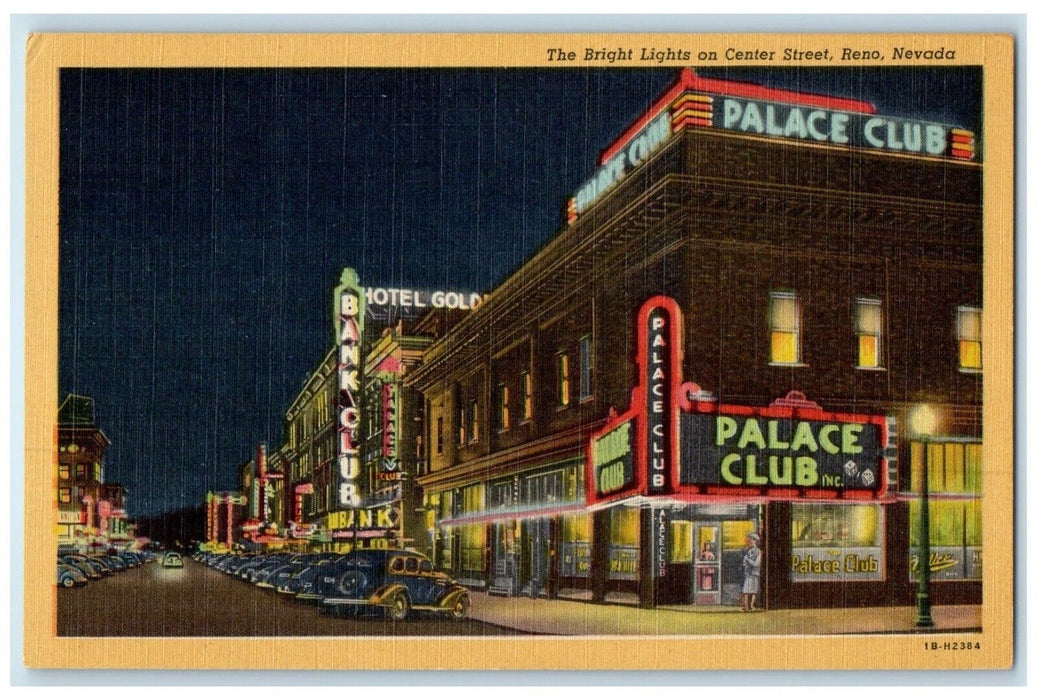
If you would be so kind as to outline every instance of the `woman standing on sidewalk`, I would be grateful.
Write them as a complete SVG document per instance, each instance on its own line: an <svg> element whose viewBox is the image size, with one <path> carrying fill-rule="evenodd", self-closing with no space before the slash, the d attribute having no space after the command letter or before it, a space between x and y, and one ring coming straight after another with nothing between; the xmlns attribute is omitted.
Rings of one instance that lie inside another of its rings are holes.
<svg viewBox="0 0 1037 700"><path fill-rule="evenodd" d="M742 612L748 612L755 609L755 603L758 592L762 553L758 545L760 538L754 532L746 536L748 546L743 556L743 579L742 602Z"/></svg>

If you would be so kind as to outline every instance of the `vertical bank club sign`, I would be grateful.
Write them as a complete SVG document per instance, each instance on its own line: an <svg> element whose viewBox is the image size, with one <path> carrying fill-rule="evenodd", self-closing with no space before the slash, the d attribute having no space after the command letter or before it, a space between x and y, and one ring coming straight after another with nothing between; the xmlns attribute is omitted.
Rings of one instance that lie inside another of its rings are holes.
<svg viewBox="0 0 1037 700"><path fill-rule="evenodd" d="M360 346L362 337L365 300L363 290L359 287L356 271L346 267L342 272L340 284L335 288L333 297L336 341L338 348L338 445L337 449L339 505L349 508L358 508L362 500L359 488L360 462L359 450L360 400Z"/></svg>
<svg viewBox="0 0 1037 700"><path fill-rule="evenodd" d="M636 326L638 343L637 363L639 382L632 392L630 409L610 419L602 430L592 435L585 467L590 504L610 501L636 494L656 495L670 492L678 447L678 394L682 359L683 331L680 310L675 301L669 297L657 296L648 300L640 310Z"/></svg>

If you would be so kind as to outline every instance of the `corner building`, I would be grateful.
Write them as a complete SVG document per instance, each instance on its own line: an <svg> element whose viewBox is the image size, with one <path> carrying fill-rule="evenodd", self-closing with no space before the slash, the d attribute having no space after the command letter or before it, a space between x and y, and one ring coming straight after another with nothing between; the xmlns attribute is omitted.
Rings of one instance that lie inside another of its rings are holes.
<svg viewBox="0 0 1037 700"><path fill-rule="evenodd" d="M768 608L904 605L914 603L922 458L927 454L931 520L932 601L937 604L981 602L982 176L974 134L962 128L880 114L870 103L700 77L685 69L670 88L602 153L598 168L570 200L566 225L474 311L426 349L424 361L404 380L425 397L427 467L419 477L436 562L470 585L507 595L560 596L641 604L738 605L743 581L742 555L748 533L762 537L761 603ZM921 404L931 407L939 422L924 442L908 428L910 412Z"/></svg>

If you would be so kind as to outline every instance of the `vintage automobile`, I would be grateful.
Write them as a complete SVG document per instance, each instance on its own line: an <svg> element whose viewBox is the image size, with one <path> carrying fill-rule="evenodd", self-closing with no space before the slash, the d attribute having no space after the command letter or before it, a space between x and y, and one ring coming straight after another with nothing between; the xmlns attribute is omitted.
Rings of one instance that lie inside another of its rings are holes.
<svg viewBox="0 0 1037 700"><path fill-rule="evenodd" d="M88 579L80 570L68 564L64 564L59 561L57 564L57 585L60 587L70 587L86 585Z"/></svg>
<svg viewBox="0 0 1037 700"><path fill-rule="evenodd" d="M184 565L183 560L180 554L176 552L167 552L162 559L162 567L167 568L183 568Z"/></svg>
<svg viewBox="0 0 1037 700"><path fill-rule="evenodd" d="M428 559L418 553L405 550L363 550L349 553L323 572L317 583L317 593L325 610L336 614L344 612L358 613L380 611L391 621L402 621L412 610L446 614L457 620L466 618L470 609L470 597L468 591L444 573L436 570Z"/></svg>

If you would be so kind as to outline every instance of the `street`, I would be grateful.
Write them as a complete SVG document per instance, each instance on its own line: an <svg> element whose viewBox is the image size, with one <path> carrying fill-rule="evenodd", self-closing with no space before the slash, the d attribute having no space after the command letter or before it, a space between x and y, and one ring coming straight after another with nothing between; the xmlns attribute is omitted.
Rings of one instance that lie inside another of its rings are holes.
<svg viewBox="0 0 1037 700"><path fill-rule="evenodd" d="M185 558L183 569L164 569L158 561L91 582L83 588L59 589L57 593L58 636L216 637L221 636L338 636L436 635L452 636L525 634L473 619L459 621L414 615L401 623L391 623L379 615L362 618L337 618L322 614L317 606L299 601L270 589L258 587Z"/></svg>

